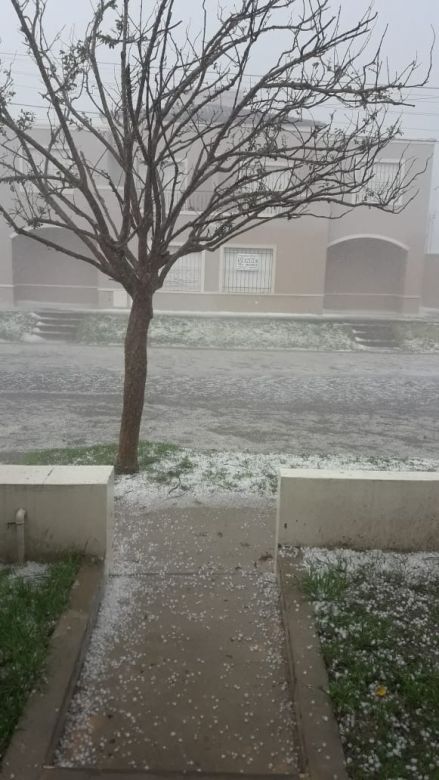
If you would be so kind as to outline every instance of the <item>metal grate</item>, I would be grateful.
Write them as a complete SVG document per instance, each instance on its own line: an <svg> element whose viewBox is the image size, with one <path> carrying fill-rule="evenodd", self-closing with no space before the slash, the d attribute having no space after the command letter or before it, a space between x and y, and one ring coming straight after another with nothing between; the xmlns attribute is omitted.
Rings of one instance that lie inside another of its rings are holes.
<svg viewBox="0 0 439 780"><path fill-rule="evenodd" d="M165 291L200 292L202 289L202 253L192 253L178 259L174 266L169 271L162 288Z"/></svg>
<svg viewBox="0 0 439 780"><path fill-rule="evenodd" d="M273 165L267 164L265 168L265 174L257 181L247 183L244 187L244 191L255 193L259 193L262 203L265 195L267 200L271 199L276 192L284 193L287 190L290 183L290 172L279 170ZM283 209L279 206L267 206L263 209L266 214L275 214Z"/></svg>
<svg viewBox="0 0 439 780"><path fill-rule="evenodd" d="M271 193L283 192L288 188L290 176L288 172L284 171L270 172L264 179L265 188L269 191L267 196L272 197ZM280 206L266 206L265 212L271 214L275 214L282 210Z"/></svg>
<svg viewBox="0 0 439 780"><path fill-rule="evenodd" d="M357 200L365 200L370 204L379 203L391 193L395 186L398 186L400 177L398 175L400 169L400 165L399 161L388 161L386 162L379 162L374 165L373 172L373 176L357 195Z"/></svg>
<svg viewBox="0 0 439 780"><path fill-rule="evenodd" d="M273 249L267 248L237 247L224 247L224 254L222 288L222 292L250 294L268 294L272 292L273 280Z"/></svg>

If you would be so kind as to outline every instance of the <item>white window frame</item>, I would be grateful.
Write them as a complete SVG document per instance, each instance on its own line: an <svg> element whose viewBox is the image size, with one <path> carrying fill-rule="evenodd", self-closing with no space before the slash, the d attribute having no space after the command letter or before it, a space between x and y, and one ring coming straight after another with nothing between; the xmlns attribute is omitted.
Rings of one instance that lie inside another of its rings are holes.
<svg viewBox="0 0 439 780"><path fill-rule="evenodd" d="M385 165L393 165L398 166L401 173L402 180L404 179L405 173L405 160L398 158L381 158L375 161L374 166ZM352 199L354 204L358 203L362 198L362 193L364 187L357 193L353 193ZM365 206L370 207L377 207L377 203L373 199L365 203ZM402 193L399 198L395 202L395 207L398 208L402 205L403 199Z"/></svg>
<svg viewBox="0 0 439 780"><path fill-rule="evenodd" d="M181 166L182 172L182 176L180 186L181 189L185 188L188 175L188 162L187 158L177 158L177 165ZM180 213L184 214L188 214L199 213L186 208ZM170 182L169 186L164 188L165 196L166 198L166 192L170 192L172 189L172 185ZM118 186L118 190L123 190L123 186ZM137 162L140 163L139 159Z"/></svg>
<svg viewBox="0 0 439 780"><path fill-rule="evenodd" d="M177 164L182 171L182 182L184 183L186 179L188 171L187 170L187 158L177 158L176 161ZM136 170L140 176L139 170L145 166L144 160L136 157ZM163 189L167 190L172 189L172 184L170 181L169 185ZM170 166L174 163L171 161Z"/></svg>
<svg viewBox="0 0 439 780"><path fill-rule="evenodd" d="M180 170L182 175L181 179L180 188L185 185L188 172L187 158L176 158L176 162ZM172 181L169 186L165 187L165 190L172 190ZM173 166L174 163L172 161L169 163L169 167Z"/></svg>
<svg viewBox="0 0 439 780"><path fill-rule="evenodd" d="M275 290L277 267L277 245L273 244L254 244L250 242L244 243L235 243L222 245L220 251L219 276L219 282L218 287L220 295L237 295L252 296L256 297L260 296L273 295ZM272 266L271 289L266 292L248 291L250 292L224 290L223 285L226 254L226 249L251 249L256 251L261 250L272 250Z"/></svg>
<svg viewBox="0 0 439 780"><path fill-rule="evenodd" d="M189 168L188 163L188 158L178 158L177 161L182 169L182 179L181 183L183 187L186 186ZM108 191L112 191L111 186L106 184L102 185L98 185L98 190ZM200 212L187 208L184 208L181 213L184 214L196 214ZM115 185L119 191L123 192L123 185L119 184L120 185ZM138 158L137 163L141 162ZM170 187L165 189L169 191Z"/></svg>
<svg viewBox="0 0 439 780"><path fill-rule="evenodd" d="M261 212L261 215L269 215L276 216L276 211L280 211L282 207L278 206L270 206ZM279 167L279 163L273 160L265 158L265 168L271 168L275 169ZM252 192L252 190L247 189L247 192ZM283 217L277 216L277 218L285 218ZM246 188L244 184L244 191ZM278 175L281 175L280 171Z"/></svg>
<svg viewBox="0 0 439 780"><path fill-rule="evenodd" d="M187 295L188 294L200 294L205 292L205 274L206 254L206 250L202 250L198 253L190 253L193 254L200 254L201 258L200 269L200 289L196 290L172 289L167 289L162 286L158 291L158 293L169 294ZM176 248L183 246L182 243L174 243L170 246Z"/></svg>

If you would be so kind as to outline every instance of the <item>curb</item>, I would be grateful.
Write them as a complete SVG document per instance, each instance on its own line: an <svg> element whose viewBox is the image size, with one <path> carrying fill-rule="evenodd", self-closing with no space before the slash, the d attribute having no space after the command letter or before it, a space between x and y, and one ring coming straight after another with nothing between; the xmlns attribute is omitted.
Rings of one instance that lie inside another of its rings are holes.
<svg viewBox="0 0 439 780"><path fill-rule="evenodd" d="M57 767L45 769L39 780L159 780L296 780L297 776L285 774L271 774L267 775L261 774L252 774L212 772L169 772L165 771L161 772L134 770L110 770L88 769L62 769Z"/></svg>
<svg viewBox="0 0 439 780"><path fill-rule="evenodd" d="M45 672L45 681L30 696L5 755L0 773L1 780L38 780L44 767L50 764L54 750L60 736L73 690L76 684L88 644L89 637L95 622L101 599L104 581L104 564L87 562L81 566L71 592L70 603L67 609L61 616L49 644L47 665Z"/></svg>
<svg viewBox="0 0 439 780"><path fill-rule="evenodd" d="M300 570L296 563L278 558L277 567L281 598L281 613L285 631L290 681L293 701L296 713L300 745L306 773L310 780L348 780L343 750L337 724L333 712L328 693L328 678L321 652L312 607L308 602L299 585Z"/></svg>

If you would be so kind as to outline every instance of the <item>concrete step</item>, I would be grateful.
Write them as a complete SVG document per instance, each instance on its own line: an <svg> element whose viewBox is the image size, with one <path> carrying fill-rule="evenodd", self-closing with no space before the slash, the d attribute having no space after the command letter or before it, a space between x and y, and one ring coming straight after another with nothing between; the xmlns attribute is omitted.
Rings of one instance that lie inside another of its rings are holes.
<svg viewBox="0 0 439 780"><path fill-rule="evenodd" d="M34 327L47 328L56 328L62 330L68 330L68 329L72 330L78 328L78 323L74 322L67 322L69 323L52 321L43 320L39 320Z"/></svg>
<svg viewBox="0 0 439 780"><path fill-rule="evenodd" d="M381 343L379 342L393 343L396 345L396 341L393 337L389 337L384 335L370 336L372 335L360 335L354 334L355 341L365 341L373 343Z"/></svg>
<svg viewBox="0 0 439 780"><path fill-rule="evenodd" d="M385 341L390 342L396 342L393 336L389 336L385 334L358 334L354 333L354 338L357 340L362 341L360 340L375 342Z"/></svg>
<svg viewBox="0 0 439 780"><path fill-rule="evenodd" d="M81 312L60 311L52 310L40 310L36 312L38 319L32 333L47 340L66 341L70 341L75 339L78 327L83 317Z"/></svg>
<svg viewBox="0 0 439 780"><path fill-rule="evenodd" d="M41 319L36 322L36 326L49 327L49 328L72 329L78 327L79 323L73 322L61 322L42 320Z"/></svg>
<svg viewBox="0 0 439 780"><path fill-rule="evenodd" d="M354 327L352 328L353 332L357 334L362 334L370 336L375 336L379 334L385 334L389 336L389 337L393 337L393 332L390 328L386 328L382 326L378 328Z"/></svg>
<svg viewBox="0 0 439 780"><path fill-rule="evenodd" d="M77 326L81 321L81 319L51 318L39 315L39 321L49 324Z"/></svg>
<svg viewBox="0 0 439 780"><path fill-rule="evenodd" d="M40 320L51 322L68 323L78 323L83 319L82 315L72 315L68 313L64 314L60 313L47 313L39 311L36 313Z"/></svg>
<svg viewBox="0 0 439 780"><path fill-rule="evenodd" d="M395 350L397 345L393 343L389 342L380 342L360 341L358 340L355 342L361 346L366 347L372 350L375 349L377 350L382 349L391 350Z"/></svg>
<svg viewBox="0 0 439 780"><path fill-rule="evenodd" d="M81 310L48 309L44 309L38 308L35 313L49 316L72 317L80 317L84 316L84 312Z"/></svg>
<svg viewBox="0 0 439 780"><path fill-rule="evenodd" d="M395 339L383 336L374 338L366 336L360 336L354 335L354 340L362 344L362 342L374 344L378 344L382 343L391 344L396 347L397 343Z"/></svg>
<svg viewBox="0 0 439 780"><path fill-rule="evenodd" d="M59 330L66 329L75 329L78 327L78 323L62 323L64 322L59 323L52 321L39 320L34 327L52 328L61 329Z"/></svg>
<svg viewBox="0 0 439 780"><path fill-rule="evenodd" d="M378 322L357 322L351 324L352 334L355 341L362 346L372 349L396 349L398 345L392 326L384 322L376 321Z"/></svg>

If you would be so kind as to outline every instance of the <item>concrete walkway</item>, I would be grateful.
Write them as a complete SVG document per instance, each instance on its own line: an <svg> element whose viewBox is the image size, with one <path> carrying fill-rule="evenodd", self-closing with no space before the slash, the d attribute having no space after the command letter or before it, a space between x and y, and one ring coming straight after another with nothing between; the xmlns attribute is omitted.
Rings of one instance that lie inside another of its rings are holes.
<svg viewBox="0 0 439 780"><path fill-rule="evenodd" d="M103 604L57 755L58 766L115 771L230 773L298 776L297 738L287 676L283 630L280 621L277 584L271 571L273 543L274 507L269 504L238 508L198 506L146 512L118 506L114 562Z"/></svg>

